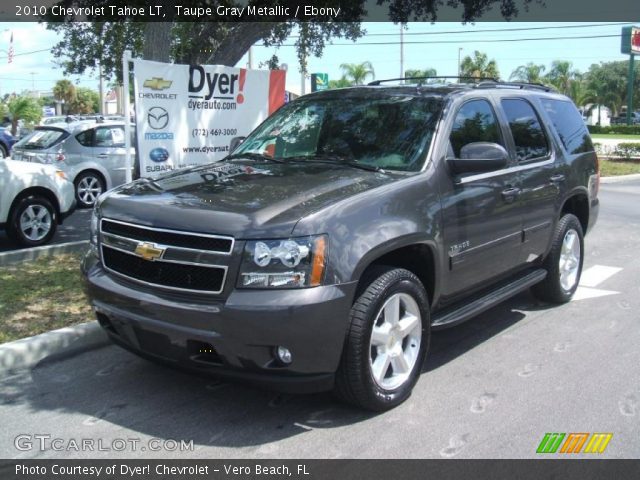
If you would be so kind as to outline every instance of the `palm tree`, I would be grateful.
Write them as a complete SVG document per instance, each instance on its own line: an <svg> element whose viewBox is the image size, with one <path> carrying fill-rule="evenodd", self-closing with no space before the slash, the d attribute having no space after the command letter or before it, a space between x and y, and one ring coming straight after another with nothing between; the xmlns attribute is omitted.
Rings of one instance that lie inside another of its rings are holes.
<svg viewBox="0 0 640 480"><path fill-rule="evenodd" d="M20 97L15 97L10 100L8 104L8 112L11 117L11 132L14 137L17 133L17 128L19 120L23 120L30 123L37 123L40 119L42 115L42 110L37 100L26 96L22 96Z"/></svg>
<svg viewBox="0 0 640 480"><path fill-rule="evenodd" d="M572 62L561 60L553 60L551 67L546 79L562 93L566 95L570 93L571 89L571 83L579 77L579 72L572 68Z"/></svg>
<svg viewBox="0 0 640 480"><path fill-rule="evenodd" d="M537 65L531 62L530 62L525 65L521 65L516 68L512 73L509 80L513 80L521 82L534 83L542 83L541 73L545 70L545 65Z"/></svg>
<svg viewBox="0 0 640 480"><path fill-rule="evenodd" d="M66 79L61 80L57 81L53 88L54 98L62 103L67 106L66 107L67 112L70 104L76 99L76 89L72 82Z"/></svg>
<svg viewBox="0 0 640 480"><path fill-rule="evenodd" d="M486 53L475 51L474 50L473 57L467 56L464 58L461 64L461 76L472 77L492 78L497 79L499 78L499 73L497 65L494 59L489 60Z"/></svg>
<svg viewBox="0 0 640 480"><path fill-rule="evenodd" d="M340 67L343 73L343 77L353 84L358 85L363 85L369 76L372 80L375 78L374 70L370 61L366 61L359 64L341 64Z"/></svg>
<svg viewBox="0 0 640 480"><path fill-rule="evenodd" d="M338 88L342 88L352 86L352 83L344 76L343 76L338 80L330 80L329 83L328 88L331 89Z"/></svg>

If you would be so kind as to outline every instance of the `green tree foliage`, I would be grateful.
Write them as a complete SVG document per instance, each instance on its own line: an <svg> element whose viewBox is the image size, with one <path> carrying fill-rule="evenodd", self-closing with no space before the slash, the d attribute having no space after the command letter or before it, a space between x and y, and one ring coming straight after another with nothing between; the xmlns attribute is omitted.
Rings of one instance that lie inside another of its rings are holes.
<svg viewBox="0 0 640 480"><path fill-rule="evenodd" d="M76 89L76 96L69 106L69 113L76 114L87 114L99 112L99 93L89 88L80 87Z"/></svg>
<svg viewBox="0 0 640 480"><path fill-rule="evenodd" d="M407 78L432 77L437 76L437 70L434 68L426 68L424 69L409 69L405 70L404 77ZM424 79L419 81L416 83L421 84L427 82L429 82L429 80Z"/></svg>
<svg viewBox="0 0 640 480"><path fill-rule="evenodd" d="M493 59L489 60L487 54L476 50L473 54L473 56L465 56L461 64L461 76L471 77L492 78L499 79L499 72L496 61Z"/></svg>
<svg viewBox="0 0 640 480"><path fill-rule="evenodd" d="M18 121L23 120L27 123L35 123L39 122L42 116L42 109L37 99L25 96L13 97L9 102L7 106L9 115L11 118L11 133L15 136L17 132Z"/></svg>
<svg viewBox="0 0 640 480"><path fill-rule="evenodd" d="M163 6L167 17L165 22L147 22L125 21L118 17L88 17L85 24L72 17L66 18L64 23L50 16L43 17L49 29L62 33L64 39L53 47L52 52L67 74L79 74L95 70L100 63L105 77L121 79L121 60L124 49L130 49L134 57L165 61L172 60L178 63L204 63L235 65L253 44L259 43L275 49L282 45L292 33L296 33L295 46L300 63L306 68L306 60L311 56L320 57L329 39L340 37L355 40L364 34L361 23L369 6L367 0L316 0L313 6L340 8L340 15L331 22L302 22L294 20L284 22L279 18L265 18L260 22L218 22L214 21L176 22L174 3L164 0L157 0L154 4ZM420 21L437 21L439 9L449 8L459 12L461 22L475 21L491 9L498 11L508 20L518 15L518 8L533 3L543 4L543 0L525 0L521 3L510 0L449 0L445 3L441 0L377 0L379 9L387 9L388 19L395 22ZM192 0L187 5L195 7L240 7L250 5L265 7L288 6L294 12L299 3L292 0L230 0L226 1ZM108 14L113 0L60 0L57 4L66 7L104 7ZM149 8L147 0L129 0L126 6Z"/></svg>
<svg viewBox="0 0 640 480"><path fill-rule="evenodd" d="M351 81L349 80L344 76L343 75L340 79L336 80L330 80L328 86L329 89L341 88L348 87L353 85Z"/></svg>
<svg viewBox="0 0 640 480"><path fill-rule="evenodd" d="M554 60L551 65L549 72L545 78L550 83L562 93L568 96L571 92L572 84L580 81L580 75L578 71L572 68L572 62L561 60Z"/></svg>
<svg viewBox="0 0 640 480"><path fill-rule="evenodd" d="M374 69L370 61L366 61L358 64L348 63L344 63L339 66L343 74L343 78L347 79L352 85L363 85L368 79L373 80L375 77Z"/></svg>
<svg viewBox="0 0 640 480"><path fill-rule="evenodd" d="M512 72L510 76L510 80L521 82L534 83L542 83L542 74L546 67L543 65L538 65L530 62L525 65L520 65Z"/></svg>
<svg viewBox="0 0 640 480"><path fill-rule="evenodd" d="M68 112L71 104L75 101L76 97L76 89L72 82L66 79L63 79L56 82L53 88L53 94L55 99L60 102L63 102L63 110L66 114Z"/></svg>

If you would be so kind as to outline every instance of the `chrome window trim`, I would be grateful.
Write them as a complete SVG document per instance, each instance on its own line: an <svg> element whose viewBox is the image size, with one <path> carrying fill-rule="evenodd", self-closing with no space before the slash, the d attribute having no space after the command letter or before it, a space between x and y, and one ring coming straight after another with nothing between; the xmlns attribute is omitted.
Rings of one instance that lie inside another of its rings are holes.
<svg viewBox="0 0 640 480"><path fill-rule="evenodd" d="M153 231L183 235L195 236L226 240L232 241L228 252L222 251L193 249L186 247L171 246L167 244L167 247L184 249L185 250L190 250L200 252L207 252L222 255L231 255L235 245L235 237L186 231L179 230L175 230L152 227L116 220L109 218L100 218L100 233L103 233L102 224L103 221L107 221L127 226ZM142 240L129 239L140 242ZM107 234L114 235L108 232L103 232ZM121 237L125 239L129 237Z"/></svg>
<svg viewBox="0 0 640 480"><path fill-rule="evenodd" d="M516 172L553 164L555 160L551 158L546 160L527 164L514 166L496 171L472 175L460 179L455 183L462 184L469 183L474 181L486 179L500 176Z"/></svg>
<svg viewBox="0 0 640 480"><path fill-rule="evenodd" d="M149 282L125 275L110 268L106 265L104 261L102 263L104 268L109 272L126 279L137 283L149 286L175 291L205 294L220 294L224 289L224 288L228 271L228 266L213 265L193 264L182 262L160 260L159 263L173 263L187 265L194 265L209 268L218 268L223 270L223 276L220 289L216 291L210 290L200 290L175 287ZM105 247L138 257L134 253L109 246ZM103 250L105 246L101 245L100 249L102 257L104 258Z"/></svg>

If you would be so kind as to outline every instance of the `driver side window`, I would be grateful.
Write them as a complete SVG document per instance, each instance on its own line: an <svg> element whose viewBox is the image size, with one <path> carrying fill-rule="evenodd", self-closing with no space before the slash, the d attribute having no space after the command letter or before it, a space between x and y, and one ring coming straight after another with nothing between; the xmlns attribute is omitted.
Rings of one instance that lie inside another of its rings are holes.
<svg viewBox="0 0 640 480"><path fill-rule="evenodd" d="M460 158L460 153L463 146L475 142L489 142L498 144L504 146L500 133L499 126L494 112L490 104L485 100L473 100L464 104L459 110L454 121L449 140L449 146L447 154L448 158Z"/></svg>

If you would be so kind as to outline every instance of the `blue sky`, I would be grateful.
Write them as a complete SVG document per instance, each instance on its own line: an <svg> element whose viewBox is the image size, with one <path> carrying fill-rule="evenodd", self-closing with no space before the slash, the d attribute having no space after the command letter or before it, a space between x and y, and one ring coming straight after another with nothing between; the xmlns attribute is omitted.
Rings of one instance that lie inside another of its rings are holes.
<svg viewBox="0 0 640 480"><path fill-rule="evenodd" d="M458 48L462 48L462 57L478 49L497 61L502 78L506 80L517 66L531 62L548 65L555 59L569 59L579 71L585 71L593 63L604 61L627 60L628 56L620 54L620 33L622 25L599 25L594 22L584 23L559 22L555 23L483 22L478 24L442 23L411 23L405 31L404 69L433 67L441 75L455 75L457 71ZM38 23L0 23L0 95L34 89L41 91L50 90L55 82L64 76L47 49L58 41L58 35ZM339 67L341 63L372 62L377 78L397 77L400 72L400 27L391 23L364 23L367 34L355 43L342 39L334 39L335 45L327 45L322 58L309 58L309 72L328 72L330 79L339 78L341 73ZM285 46L279 49L255 46L253 50L254 68L275 53L289 66L288 87L295 91L300 90L300 76L294 48ZM88 74L80 77L69 78L80 85L97 89L98 79ZM583 36L606 37L594 38L507 42L514 39L552 37L578 37ZM15 57L12 64L7 64L6 58L11 32L13 32ZM409 44L416 41L423 42L444 41L453 43ZM528 31L508 31L516 28L536 28ZM367 42L381 42L383 45L366 45ZM237 65L246 66L246 56ZM20 54L39 50L46 51L24 55ZM488 40L501 40L494 43L482 43ZM539 27L555 27L548 30ZM565 28L576 25L580 28Z"/></svg>

